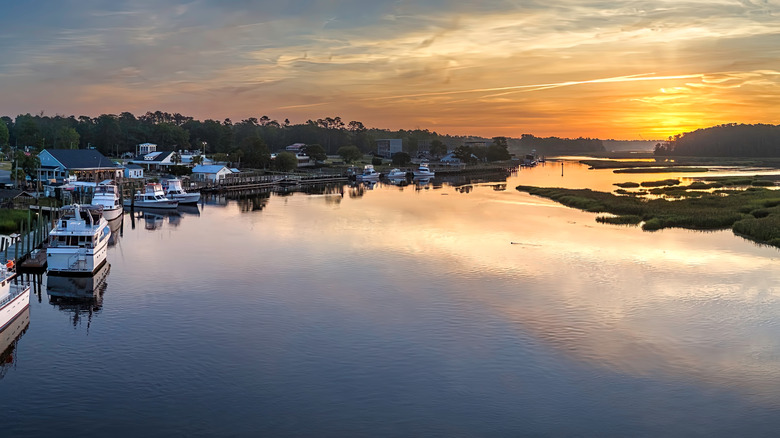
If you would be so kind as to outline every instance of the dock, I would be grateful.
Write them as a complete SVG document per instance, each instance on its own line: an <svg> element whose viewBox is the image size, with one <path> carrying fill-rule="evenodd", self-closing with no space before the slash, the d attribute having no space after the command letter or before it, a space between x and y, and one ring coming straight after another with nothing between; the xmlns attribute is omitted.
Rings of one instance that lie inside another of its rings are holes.
<svg viewBox="0 0 780 438"><path fill-rule="evenodd" d="M27 221L22 223L22 231L0 239L0 261L5 264L12 260L18 266L22 268L38 269L45 267L46 257L45 249L42 249L47 241L49 233L53 226L53 222L43 217L43 212L49 212L51 218L51 213L57 211L56 209L46 209L46 207L34 206L30 206L30 208ZM33 219L33 212L35 212L35 216Z"/></svg>

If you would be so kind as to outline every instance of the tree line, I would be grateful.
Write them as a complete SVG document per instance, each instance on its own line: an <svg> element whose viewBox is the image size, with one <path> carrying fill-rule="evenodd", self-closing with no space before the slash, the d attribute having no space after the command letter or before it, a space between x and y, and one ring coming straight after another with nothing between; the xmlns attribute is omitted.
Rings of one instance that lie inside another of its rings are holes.
<svg viewBox="0 0 780 438"><path fill-rule="evenodd" d="M31 147L40 150L46 148L94 148L108 156L118 156L128 152L135 153L136 145L147 142L157 144L159 150L199 150L207 154L237 154L249 159L266 150L278 151L293 143L316 144L321 145L326 154L335 154L342 146L354 146L365 154L375 150L375 140L383 138L402 138L405 152L415 153L419 142L425 141L442 147L444 152L462 142L462 137L453 137L426 130L392 130L369 128L359 121L344 122L340 117L326 117L294 125L286 119L280 122L267 116L249 118L236 122L228 118L221 121L212 119L202 121L181 114L156 111L137 116L127 111L118 115L104 114L97 117L32 114L21 114L13 118L6 116L0 117L0 146Z"/></svg>
<svg viewBox="0 0 780 438"><path fill-rule="evenodd" d="M549 154L564 154L588 152L600 152L605 150L602 140L581 137L574 139L551 137L542 138L529 134L523 134L520 139L519 146L525 150L530 150L535 149L538 153Z"/></svg>
<svg viewBox="0 0 780 438"><path fill-rule="evenodd" d="M654 154L660 156L698 156L721 157L780 157L780 125L760 124L741 124L731 123L697 130L669 137L667 142L658 143L655 147Z"/></svg>

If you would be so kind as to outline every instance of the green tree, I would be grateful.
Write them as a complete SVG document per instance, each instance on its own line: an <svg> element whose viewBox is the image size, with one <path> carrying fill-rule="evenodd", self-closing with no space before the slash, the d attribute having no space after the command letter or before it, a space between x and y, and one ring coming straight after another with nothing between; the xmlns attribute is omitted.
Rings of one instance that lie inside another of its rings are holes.
<svg viewBox="0 0 780 438"><path fill-rule="evenodd" d="M5 123L1 122L0 123L0 146L4 146L8 144L9 138L9 131Z"/></svg>
<svg viewBox="0 0 780 438"><path fill-rule="evenodd" d="M203 157L200 155L193 155L192 158L192 163L194 166L199 165L203 162Z"/></svg>
<svg viewBox="0 0 780 438"><path fill-rule="evenodd" d="M264 141L258 137L251 138L245 138L241 144L241 149L244 153L243 166L253 168L266 168L270 163L270 152Z"/></svg>
<svg viewBox="0 0 780 438"><path fill-rule="evenodd" d="M277 154L274 160L274 165L275 169L279 171L288 172L293 170L297 168L298 162L296 155L291 152L284 151Z"/></svg>
<svg viewBox="0 0 780 438"><path fill-rule="evenodd" d="M59 144L60 144L71 149L78 149L80 136L75 128L65 127L58 132Z"/></svg>
<svg viewBox="0 0 780 438"><path fill-rule="evenodd" d="M408 153L404 152L398 152L393 155L392 159L392 163L395 165L402 166L408 165L411 161L411 157Z"/></svg>
<svg viewBox="0 0 780 438"><path fill-rule="evenodd" d="M464 163L472 163L476 161L473 155L473 149L469 146L463 145L457 147L453 152L456 158L460 159Z"/></svg>
<svg viewBox="0 0 780 438"><path fill-rule="evenodd" d="M19 149L16 153L17 168L22 170L25 175L29 176L32 181L37 181L37 171L40 166L40 162L38 156L35 154L25 152Z"/></svg>
<svg viewBox="0 0 780 438"><path fill-rule="evenodd" d="M337 154L343 158L346 163L351 163L358 160L362 159L363 154L354 144L349 146L343 146L338 149Z"/></svg>
<svg viewBox="0 0 780 438"><path fill-rule="evenodd" d="M304 147L304 153L316 162L321 162L327 160L327 155L325 149L321 145L317 144L311 144Z"/></svg>
<svg viewBox="0 0 780 438"><path fill-rule="evenodd" d="M445 144L441 141L437 139L431 141L430 147L430 151L431 155L435 157L439 157L444 156L447 152L447 148Z"/></svg>

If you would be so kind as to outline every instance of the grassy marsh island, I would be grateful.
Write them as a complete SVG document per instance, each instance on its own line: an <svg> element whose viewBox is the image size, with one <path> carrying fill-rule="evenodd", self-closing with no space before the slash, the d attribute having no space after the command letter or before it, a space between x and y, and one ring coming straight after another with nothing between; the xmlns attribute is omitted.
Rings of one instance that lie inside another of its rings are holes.
<svg viewBox="0 0 780 438"><path fill-rule="evenodd" d="M582 189L548 188L520 185L517 190L556 201L566 206L590 212L610 214L596 217L597 222L626 225L641 225L643 230L652 231L674 227L701 230L731 229L736 234L759 243L780 247L780 192L763 187L774 183L765 179L740 177L716 179L706 182L697 181L685 186L670 185L632 192L621 189L618 194ZM659 196L649 200L647 194ZM735 186L750 186L743 189Z"/></svg>

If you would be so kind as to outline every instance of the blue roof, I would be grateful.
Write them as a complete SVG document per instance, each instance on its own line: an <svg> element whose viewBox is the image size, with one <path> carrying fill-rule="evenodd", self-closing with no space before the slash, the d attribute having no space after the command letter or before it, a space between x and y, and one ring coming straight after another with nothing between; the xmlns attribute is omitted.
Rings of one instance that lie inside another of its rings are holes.
<svg viewBox="0 0 780 438"><path fill-rule="evenodd" d="M195 166L192 170L193 173L217 173L221 170L227 167L223 165L197 165L199 166Z"/></svg>

